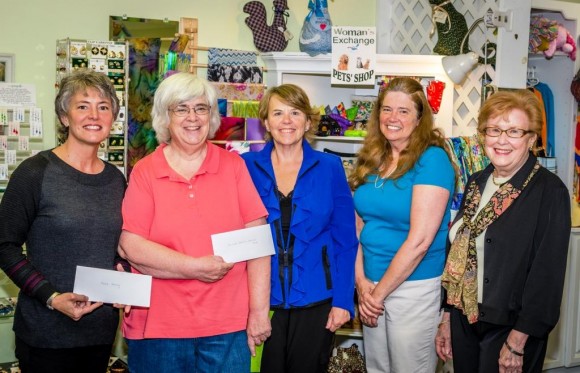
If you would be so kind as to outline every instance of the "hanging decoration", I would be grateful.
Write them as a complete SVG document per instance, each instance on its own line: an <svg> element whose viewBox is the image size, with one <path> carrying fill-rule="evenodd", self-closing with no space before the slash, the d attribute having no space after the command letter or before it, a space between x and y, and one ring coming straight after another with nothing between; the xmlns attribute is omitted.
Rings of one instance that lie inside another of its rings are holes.
<svg viewBox="0 0 580 373"><path fill-rule="evenodd" d="M263 3L259 1L250 1L243 6L243 11L249 15L245 20L245 22L252 32L255 46L261 52L283 51L287 46L288 40L292 39L292 34L286 29L286 18L289 17L287 2L286 0L273 0L273 4L274 16L272 24L268 26L267 19L267 15L265 7Z"/></svg>
<svg viewBox="0 0 580 373"><path fill-rule="evenodd" d="M300 35L299 44L300 51L308 53L310 55L315 55L325 53L330 53L332 49L331 38L331 32L332 24L328 10L327 0L309 0L308 8L311 10L306 17L303 24Z"/></svg>
<svg viewBox="0 0 580 373"><path fill-rule="evenodd" d="M440 55L453 56L469 52L467 45L463 45L463 50L461 50L462 41L464 37L468 32L467 24L464 16L455 9L451 0L428 0L432 7L432 21L434 25L431 31L432 36L437 28L438 40L432 51Z"/></svg>

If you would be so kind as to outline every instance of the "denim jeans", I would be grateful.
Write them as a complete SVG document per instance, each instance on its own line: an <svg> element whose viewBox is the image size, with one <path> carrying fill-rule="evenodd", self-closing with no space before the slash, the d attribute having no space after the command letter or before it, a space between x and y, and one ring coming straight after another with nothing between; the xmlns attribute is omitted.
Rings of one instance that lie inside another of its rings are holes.
<svg viewBox="0 0 580 373"><path fill-rule="evenodd" d="M139 373L152 372L161 373L165 372L194 373L248 373L250 369L250 352L247 343L247 336L245 331L237 332L208 337L175 339L165 338L159 339L127 340L129 369L131 373Z"/></svg>

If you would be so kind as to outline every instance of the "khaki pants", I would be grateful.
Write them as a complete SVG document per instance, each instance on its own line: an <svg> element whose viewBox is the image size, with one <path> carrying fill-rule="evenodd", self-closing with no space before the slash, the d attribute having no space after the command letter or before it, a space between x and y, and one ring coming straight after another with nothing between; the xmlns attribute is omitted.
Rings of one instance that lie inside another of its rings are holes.
<svg viewBox="0 0 580 373"><path fill-rule="evenodd" d="M440 277L430 279L404 282L384 301L385 312L378 320L378 326L374 328L363 326L363 335L365 360L368 373L435 373L437 362L434 340L441 316L439 312L440 306L441 285Z"/></svg>

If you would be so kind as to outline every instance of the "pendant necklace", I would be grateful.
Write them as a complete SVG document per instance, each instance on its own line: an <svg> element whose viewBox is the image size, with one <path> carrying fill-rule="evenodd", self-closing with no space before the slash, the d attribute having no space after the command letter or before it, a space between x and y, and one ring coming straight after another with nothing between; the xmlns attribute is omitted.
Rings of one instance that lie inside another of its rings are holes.
<svg viewBox="0 0 580 373"><path fill-rule="evenodd" d="M396 167L389 172L387 174L385 177L380 177L379 179L379 174L376 175L376 180L375 178L374 186L376 189L380 189L383 188L384 185L389 176L394 173L394 171L398 168ZM379 182L380 180L380 184Z"/></svg>

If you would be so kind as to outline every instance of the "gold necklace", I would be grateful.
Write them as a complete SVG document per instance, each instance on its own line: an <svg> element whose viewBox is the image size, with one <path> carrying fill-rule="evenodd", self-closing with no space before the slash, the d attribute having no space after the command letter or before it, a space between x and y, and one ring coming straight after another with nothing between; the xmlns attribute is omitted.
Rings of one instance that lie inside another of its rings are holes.
<svg viewBox="0 0 580 373"><path fill-rule="evenodd" d="M500 183L496 182L494 172L492 172L492 183L497 186L499 187L503 186L506 182L502 182Z"/></svg>

